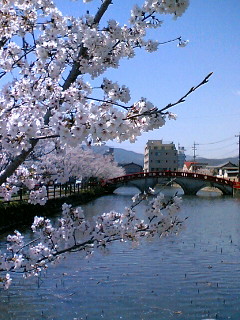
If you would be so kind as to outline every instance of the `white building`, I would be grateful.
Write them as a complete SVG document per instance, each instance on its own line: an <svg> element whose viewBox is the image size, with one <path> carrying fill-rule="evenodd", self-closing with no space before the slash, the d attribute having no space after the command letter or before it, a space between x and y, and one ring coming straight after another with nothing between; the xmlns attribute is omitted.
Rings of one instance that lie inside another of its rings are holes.
<svg viewBox="0 0 240 320"><path fill-rule="evenodd" d="M178 146L178 168L181 169L182 169L186 160L185 149L184 147Z"/></svg>
<svg viewBox="0 0 240 320"><path fill-rule="evenodd" d="M173 142L169 143L165 143L164 144L162 140L149 140L146 145L145 147L144 160L144 172L155 171L177 171L178 167L178 153L176 148Z"/></svg>
<svg viewBox="0 0 240 320"><path fill-rule="evenodd" d="M213 170L215 175L220 178L223 178L231 180L236 181L238 180L238 176L239 170L238 166L229 161L229 162L221 164L217 166L215 166Z"/></svg>

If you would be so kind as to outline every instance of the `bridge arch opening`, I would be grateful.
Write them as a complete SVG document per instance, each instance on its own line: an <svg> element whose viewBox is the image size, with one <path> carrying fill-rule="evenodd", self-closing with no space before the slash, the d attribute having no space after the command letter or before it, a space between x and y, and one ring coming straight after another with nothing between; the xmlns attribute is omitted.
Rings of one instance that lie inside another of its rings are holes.
<svg viewBox="0 0 240 320"><path fill-rule="evenodd" d="M129 185L125 186L121 186L115 189L113 193L115 194L119 194L124 195L124 194L129 195L134 195L141 192L141 190L135 186L133 185Z"/></svg>
<svg viewBox="0 0 240 320"><path fill-rule="evenodd" d="M217 187L209 187L208 186L201 188L197 193L197 195L201 196L205 194L204 193L206 194L207 191L208 195L213 196L222 196L224 194L222 190Z"/></svg>

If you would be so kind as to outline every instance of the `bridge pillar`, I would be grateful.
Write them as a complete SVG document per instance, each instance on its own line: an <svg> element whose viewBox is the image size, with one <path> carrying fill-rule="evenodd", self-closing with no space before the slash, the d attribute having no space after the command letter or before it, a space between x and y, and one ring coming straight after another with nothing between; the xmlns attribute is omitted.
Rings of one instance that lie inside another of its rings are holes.
<svg viewBox="0 0 240 320"><path fill-rule="evenodd" d="M190 179L176 178L175 182L181 186L183 190L185 195L196 195L198 191L205 187L206 186L206 182Z"/></svg>
<svg viewBox="0 0 240 320"><path fill-rule="evenodd" d="M158 178L151 178L153 177L149 178L143 179L132 181L126 185L133 186L135 186L137 188L143 193L144 191L148 191L149 187L152 188L154 188L158 182Z"/></svg>
<svg viewBox="0 0 240 320"><path fill-rule="evenodd" d="M201 190L201 186L200 188L189 188L185 186L182 186L182 188L184 192L185 195L196 195L199 190Z"/></svg>
<svg viewBox="0 0 240 320"><path fill-rule="evenodd" d="M226 186L216 183L212 183L211 186L214 187L219 188L217 189L221 190L224 195L233 195L234 191L233 192L233 187L231 186L227 186L226 184Z"/></svg>

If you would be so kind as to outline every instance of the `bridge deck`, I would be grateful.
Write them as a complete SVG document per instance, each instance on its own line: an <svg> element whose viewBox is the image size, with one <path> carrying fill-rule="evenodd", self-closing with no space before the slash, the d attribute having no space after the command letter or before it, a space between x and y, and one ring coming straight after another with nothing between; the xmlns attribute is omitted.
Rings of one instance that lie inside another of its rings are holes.
<svg viewBox="0 0 240 320"><path fill-rule="evenodd" d="M180 178L185 178L201 180L218 183L226 186L235 187L235 186L240 188L240 184L239 186L237 186L237 182L231 181L227 179L215 177L215 176L208 175L196 173L187 172L167 171L155 171L151 172L141 172L137 173L129 174L115 178L105 181L105 184L115 184L121 182L125 182L133 180L141 179L146 178L154 178L152 177L159 178L164 178L164 177L168 178L170 177L175 178L179 177Z"/></svg>

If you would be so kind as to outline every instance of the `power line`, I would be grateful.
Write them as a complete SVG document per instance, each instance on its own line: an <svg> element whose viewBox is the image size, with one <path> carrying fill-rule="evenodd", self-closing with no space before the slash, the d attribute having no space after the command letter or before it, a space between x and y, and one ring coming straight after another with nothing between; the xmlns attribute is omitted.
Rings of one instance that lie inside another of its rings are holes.
<svg viewBox="0 0 240 320"><path fill-rule="evenodd" d="M234 136L230 136L232 137L225 138L225 139L213 142L205 143L199 143L197 144L201 146L215 144L223 142L228 141L234 138ZM192 148L192 146L185 146L185 148L190 149L188 148Z"/></svg>
<svg viewBox="0 0 240 320"><path fill-rule="evenodd" d="M226 157L226 153L222 154L219 155L219 154L213 158L208 156L204 156L204 154L200 157L204 158L213 159L219 159L230 158L234 158L238 157L238 154L235 154L236 153L236 149L233 150L231 150L231 151L227 153L229 154L233 154L235 155L229 155L231 156L227 155Z"/></svg>
<svg viewBox="0 0 240 320"><path fill-rule="evenodd" d="M203 150L200 145L200 151L204 152L209 151L224 150L222 149L226 150L230 147L233 147L231 146L236 145L236 143L231 143L233 144L228 145L215 148L207 149L203 148Z"/></svg>
<svg viewBox="0 0 240 320"><path fill-rule="evenodd" d="M199 143L199 145L206 145L215 144L223 142L230 140L234 138L232 135L231 137L221 140L213 142L205 143Z"/></svg>

